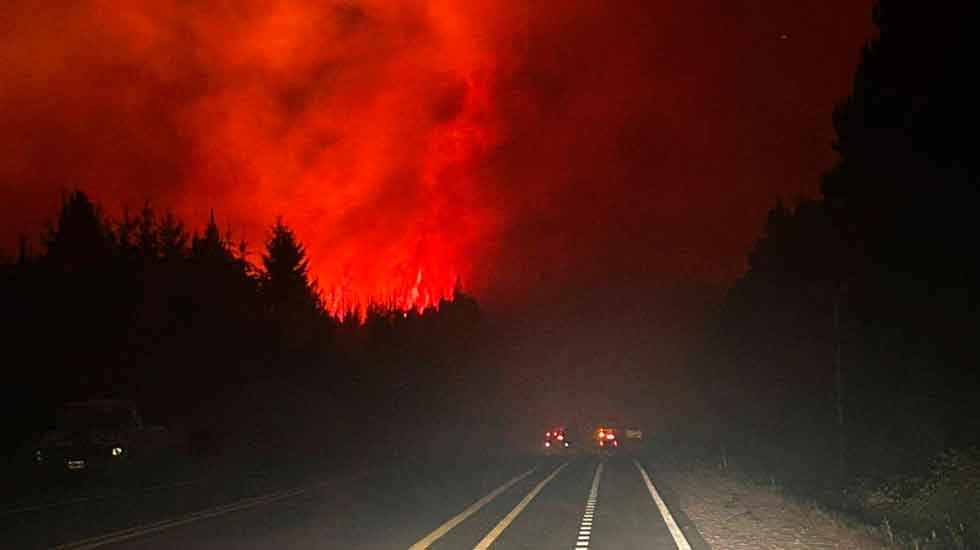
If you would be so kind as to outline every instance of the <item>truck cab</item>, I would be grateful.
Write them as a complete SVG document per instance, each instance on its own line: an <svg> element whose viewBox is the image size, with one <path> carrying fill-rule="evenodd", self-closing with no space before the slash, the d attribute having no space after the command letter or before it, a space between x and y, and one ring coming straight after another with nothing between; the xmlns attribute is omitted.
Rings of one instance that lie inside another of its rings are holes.
<svg viewBox="0 0 980 550"><path fill-rule="evenodd" d="M546 454L556 454L570 450L572 446L572 442L568 435L567 430L563 427L556 427L546 432L543 446Z"/></svg>
<svg viewBox="0 0 980 550"><path fill-rule="evenodd" d="M132 402L123 400L92 400L67 403L59 410L55 428L42 434L34 448L33 462L37 465L59 470L77 471L118 467L135 459L144 458L166 447L168 437L166 429L160 426L145 426L139 410Z"/></svg>
<svg viewBox="0 0 980 550"><path fill-rule="evenodd" d="M595 441L600 450L611 451L619 448L620 444L620 435L617 427L606 425L602 425L597 428L595 432Z"/></svg>

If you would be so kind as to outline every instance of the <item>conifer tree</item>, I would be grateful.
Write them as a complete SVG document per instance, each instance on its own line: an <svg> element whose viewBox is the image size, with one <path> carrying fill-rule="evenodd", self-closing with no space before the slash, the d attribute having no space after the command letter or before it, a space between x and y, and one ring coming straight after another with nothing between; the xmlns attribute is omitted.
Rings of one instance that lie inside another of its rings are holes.
<svg viewBox="0 0 980 550"><path fill-rule="evenodd" d="M270 311L299 310L320 310L320 300L315 284L309 280L309 261L304 247L296 238L294 232L279 218L273 226L265 243L266 249L262 256L264 271L262 282L262 291Z"/></svg>
<svg viewBox="0 0 980 550"><path fill-rule="evenodd" d="M102 266L112 248L112 237L99 208L84 192L76 190L67 195L63 200L56 220L42 238L45 249L45 260L61 271L71 273Z"/></svg>

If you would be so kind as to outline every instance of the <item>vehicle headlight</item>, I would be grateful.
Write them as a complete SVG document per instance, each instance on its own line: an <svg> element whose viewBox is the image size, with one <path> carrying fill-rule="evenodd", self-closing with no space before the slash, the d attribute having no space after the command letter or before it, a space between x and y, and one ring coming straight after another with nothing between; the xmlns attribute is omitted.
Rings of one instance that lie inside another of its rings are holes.
<svg viewBox="0 0 980 550"><path fill-rule="evenodd" d="M124 454L124 450L122 447L118 446L114 446L111 450L111 455L114 457L120 457Z"/></svg>

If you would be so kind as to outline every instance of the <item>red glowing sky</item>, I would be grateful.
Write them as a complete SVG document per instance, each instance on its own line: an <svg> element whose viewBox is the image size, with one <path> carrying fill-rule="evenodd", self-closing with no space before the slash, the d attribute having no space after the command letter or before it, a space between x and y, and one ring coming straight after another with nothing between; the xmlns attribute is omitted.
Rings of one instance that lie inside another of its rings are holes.
<svg viewBox="0 0 980 550"><path fill-rule="evenodd" d="M775 199L816 194L819 173L832 163L832 103L846 93L860 45L870 34L870 0L815 2L773 0L621 1L278 0L8 1L0 9L0 204L4 248L22 232L36 233L53 213L61 190L81 186L114 211L150 200L161 209L169 208L199 227L212 207L222 224L258 247L268 226L281 214L307 246L320 286L362 296L385 296L404 289L423 274L423 288L435 296L451 288L456 277L487 303L505 304L585 292L599 287L666 288L687 280L722 285L743 270L743 257Z"/></svg>

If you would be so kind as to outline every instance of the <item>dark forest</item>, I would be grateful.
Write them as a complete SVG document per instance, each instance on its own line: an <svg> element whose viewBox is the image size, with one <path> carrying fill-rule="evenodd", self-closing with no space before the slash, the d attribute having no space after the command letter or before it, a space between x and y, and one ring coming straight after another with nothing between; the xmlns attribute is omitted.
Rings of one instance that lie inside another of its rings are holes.
<svg viewBox="0 0 980 550"><path fill-rule="evenodd" d="M421 312L374 304L362 309L356 303L339 319L324 310L315 282L309 279L305 248L282 219L271 226L262 251L253 255L244 242L234 243L221 234L213 214L202 233L191 235L173 214L158 215L147 204L134 216L112 221L81 190L68 193L37 255L25 241L16 260L4 266L3 287L9 349L5 372L6 432L15 435L7 443L20 441L43 426L58 403L81 398L126 398L138 400L153 416L186 432L191 453L223 452L226 445L261 445L270 451L299 446L306 452L344 445L341 435L380 429L371 437L387 443L410 418L398 416L408 411L421 416L435 403L448 408L439 415L456 420L475 395L456 374L478 350L482 316L474 300L458 289L454 299ZM312 414L325 420L312 427L299 419Z"/></svg>
<svg viewBox="0 0 980 550"><path fill-rule="evenodd" d="M779 203L767 216L764 232L748 255L749 269L727 293L708 329L704 348L694 361L705 370L700 378L721 458L763 479L787 485L796 493L928 534L934 529L959 547L978 544L980 411L977 346L980 278L975 237L980 167L972 135L978 123L977 87L968 68L979 44L968 26L975 16L921 8L907 2L882 0L873 12L878 34L864 46L850 96L839 102L834 110L836 165L822 177L820 198L802 200L790 207Z"/></svg>

